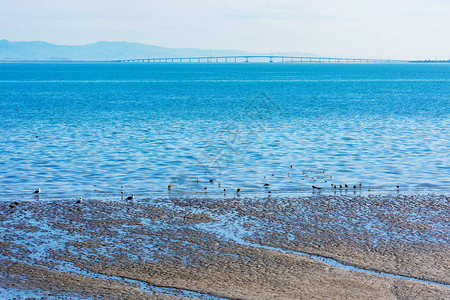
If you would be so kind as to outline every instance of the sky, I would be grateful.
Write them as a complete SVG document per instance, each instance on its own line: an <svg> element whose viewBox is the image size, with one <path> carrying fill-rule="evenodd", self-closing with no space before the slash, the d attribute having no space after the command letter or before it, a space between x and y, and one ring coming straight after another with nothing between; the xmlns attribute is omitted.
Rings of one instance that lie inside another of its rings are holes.
<svg viewBox="0 0 450 300"><path fill-rule="evenodd" d="M0 0L0 38L12 41L32 41L39 40L59 44L79 45L103 41L125 41L177 48L193 48L249 51L262 53L279 52L307 52L325 56L406 59L450 59L450 0L286 0L271 1L267 0L157 0L62 0Z"/></svg>

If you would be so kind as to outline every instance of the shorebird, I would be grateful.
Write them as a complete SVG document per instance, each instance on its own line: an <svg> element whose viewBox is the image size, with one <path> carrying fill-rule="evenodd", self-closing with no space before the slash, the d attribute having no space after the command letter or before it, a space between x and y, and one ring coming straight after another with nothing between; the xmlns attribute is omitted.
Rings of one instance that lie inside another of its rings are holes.
<svg viewBox="0 0 450 300"><path fill-rule="evenodd" d="M266 183L265 182L264 187L268 188L270 185L271 184Z"/></svg>
<svg viewBox="0 0 450 300"><path fill-rule="evenodd" d="M173 185L168 185L168 190L171 190L172 186Z"/></svg>
<svg viewBox="0 0 450 300"><path fill-rule="evenodd" d="M238 188L237 191L238 194L241 190L241 188Z"/></svg>
<svg viewBox="0 0 450 300"><path fill-rule="evenodd" d="M11 208L14 208L20 204L20 203L16 201L14 202L8 206Z"/></svg>
<svg viewBox="0 0 450 300"><path fill-rule="evenodd" d="M198 177L196 181L199 182L199 181Z"/></svg>
<svg viewBox="0 0 450 300"><path fill-rule="evenodd" d="M353 185L353 188L356 189L356 185Z"/></svg>
<svg viewBox="0 0 450 300"><path fill-rule="evenodd" d="M400 186L398 185L396 186L397 190Z"/></svg>
<svg viewBox="0 0 450 300"><path fill-rule="evenodd" d="M132 195L126 198L126 200L133 200L134 198L134 194L132 194Z"/></svg>
<svg viewBox="0 0 450 300"><path fill-rule="evenodd" d="M218 187L221 187L221 182L219 182L218 185Z"/></svg>
<svg viewBox="0 0 450 300"><path fill-rule="evenodd" d="M80 197L76 202L76 204L82 203L82 198Z"/></svg>
<svg viewBox="0 0 450 300"><path fill-rule="evenodd" d="M349 185L345 184L345 187L348 188L348 186Z"/></svg>
<svg viewBox="0 0 450 300"><path fill-rule="evenodd" d="M34 191L34 194L39 194L41 191L40 186L38 189Z"/></svg>
<svg viewBox="0 0 450 300"><path fill-rule="evenodd" d="M204 188L205 192L208 188L206 185Z"/></svg>
<svg viewBox="0 0 450 300"><path fill-rule="evenodd" d="M209 182L213 183L214 181L214 179L210 179Z"/></svg>

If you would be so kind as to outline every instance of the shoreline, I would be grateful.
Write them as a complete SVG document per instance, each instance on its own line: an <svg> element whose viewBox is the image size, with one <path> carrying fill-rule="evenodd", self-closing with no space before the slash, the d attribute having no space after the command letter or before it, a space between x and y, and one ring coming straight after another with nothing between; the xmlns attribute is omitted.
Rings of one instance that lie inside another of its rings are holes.
<svg viewBox="0 0 450 300"><path fill-rule="evenodd" d="M137 294L139 298L173 299L184 296L162 291L159 287L169 287L196 294L195 298L255 299L270 298L300 299L319 298L357 299L366 297L394 299L399 298L443 298L450 293L450 278L447 271L450 266L450 223L444 212L450 210L450 197L443 195L397 195L343 196L317 195L308 197L224 198L138 200L129 202L89 200L77 205L72 201L22 201L13 208L10 201L0 202L0 215L2 240L0 244L2 277L0 290L16 287L25 290L39 289L59 294L74 293L82 297L98 295L114 299ZM329 258L341 263L361 269L415 278L431 282L421 282L346 269L309 257L296 254L295 251ZM18 286L12 278L28 278L23 284ZM155 291L137 287L144 283L154 287ZM128 278L128 282L117 279L121 277ZM83 282L82 287L73 281Z"/></svg>

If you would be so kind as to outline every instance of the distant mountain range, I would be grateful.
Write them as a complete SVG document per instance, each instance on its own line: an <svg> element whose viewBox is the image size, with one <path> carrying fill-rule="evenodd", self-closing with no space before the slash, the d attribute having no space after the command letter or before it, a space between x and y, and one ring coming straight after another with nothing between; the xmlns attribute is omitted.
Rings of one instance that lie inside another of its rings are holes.
<svg viewBox="0 0 450 300"><path fill-rule="evenodd" d="M263 53L252 53L236 50L209 50L190 48L169 48L157 46L126 42L100 42L84 45L58 45L46 42L39 41L13 42L4 39L0 41L0 61L98 61L143 58L176 57L215 56L242 55L254 55ZM314 56L318 56L310 53L299 53L273 53L273 55Z"/></svg>

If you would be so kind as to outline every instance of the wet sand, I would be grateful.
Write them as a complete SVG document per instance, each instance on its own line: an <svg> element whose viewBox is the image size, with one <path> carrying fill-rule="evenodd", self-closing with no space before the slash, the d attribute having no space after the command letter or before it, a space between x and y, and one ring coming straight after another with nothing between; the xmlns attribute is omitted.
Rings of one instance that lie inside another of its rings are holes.
<svg viewBox="0 0 450 300"><path fill-rule="evenodd" d="M450 201L448 197L435 195L409 196L321 196L290 198L164 199L139 199L138 194L134 202L87 200L80 204L70 201L23 201L16 205L11 202L0 202L0 299L2 290L45 291L54 295L83 298L174 299L185 297L217 299L450 299ZM291 251L298 251L330 258L350 266L431 281L428 283L367 273L339 267Z"/></svg>

